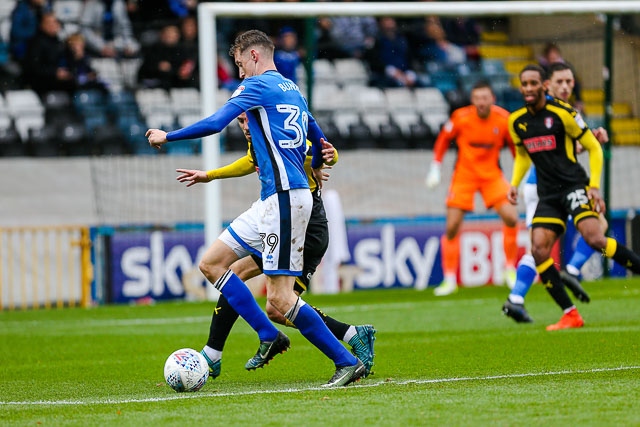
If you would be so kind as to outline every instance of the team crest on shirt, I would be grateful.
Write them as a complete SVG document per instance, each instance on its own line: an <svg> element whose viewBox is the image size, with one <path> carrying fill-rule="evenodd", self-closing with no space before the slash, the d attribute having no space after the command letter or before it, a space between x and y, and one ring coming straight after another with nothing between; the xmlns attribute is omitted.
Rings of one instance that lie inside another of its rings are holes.
<svg viewBox="0 0 640 427"><path fill-rule="evenodd" d="M493 130L494 135L498 135L499 133L499 129L496 127L494 127Z"/></svg>
<svg viewBox="0 0 640 427"><path fill-rule="evenodd" d="M244 85L240 85L232 94L230 97L231 98L233 98L237 96L243 91L244 91L245 87Z"/></svg>
<svg viewBox="0 0 640 427"><path fill-rule="evenodd" d="M544 121L545 127L550 130L553 125L553 118L551 117L546 117Z"/></svg>
<svg viewBox="0 0 640 427"><path fill-rule="evenodd" d="M444 127L445 131L450 132L452 131L453 127L453 123L449 120L445 123Z"/></svg>

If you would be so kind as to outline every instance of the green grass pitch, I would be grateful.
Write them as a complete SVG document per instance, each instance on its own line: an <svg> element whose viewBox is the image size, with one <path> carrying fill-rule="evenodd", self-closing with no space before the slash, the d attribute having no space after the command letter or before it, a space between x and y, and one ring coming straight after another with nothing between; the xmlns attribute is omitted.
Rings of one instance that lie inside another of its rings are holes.
<svg viewBox="0 0 640 427"><path fill-rule="evenodd" d="M278 356L264 369L247 373L243 365L258 347L257 336L242 320L235 325L224 352L221 376L196 393L177 394L163 383L163 362L172 351L185 346L200 350L206 341L213 303L159 303L153 306L111 306L98 308L0 312L0 425L97 425L346 426L480 425L503 426L565 426L640 425L640 278L603 280L584 284L593 299L590 304L577 303L586 323L583 329L547 332L545 326L558 320L561 313L540 285L533 286L526 305L535 322L521 326L501 314L500 308L509 290L498 287L463 289L454 296L435 298L430 290L376 290L331 296L307 295L306 300L338 319L354 324L373 323L377 330L375 374L349 387L327 390L319 387L333 375L333 364L293 329L283 328L293 343L289 352Z"/></svg>

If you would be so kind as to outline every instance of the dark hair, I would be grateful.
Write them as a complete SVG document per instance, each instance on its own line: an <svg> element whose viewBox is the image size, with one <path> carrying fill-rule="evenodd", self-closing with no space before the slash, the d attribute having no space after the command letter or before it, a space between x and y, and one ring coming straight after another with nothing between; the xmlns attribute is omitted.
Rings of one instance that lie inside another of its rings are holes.
<svg viewBox="0 0 640 427"><path fill-rule="evenodd" d="M575 74L571 66L568 64L564 62L555 62L551 64L550 64L547 69L547 78L550 79L554 72L564 71L565 70L569 70L574 74Z"/></svg>
<svg viewBox="0 0 640 427"><path fill-rule="evenodd" d="M257 30L249 30L238 35L231 46L229 52L230 57L234 57L237 52L243 53L252 46L259 46L266 50L267 52L272 54L275 48L271 39L264 32Z"/></svg>
<svg viewBox="0 0 640 427"><path fill-rule="evenodd" d="M471 91L478 89L488 88L493 94L493 90L491 85L489 81L484 79L480 79L472 86Z"/></svg>
<svg viewBox="0 0 640 427"><path fill-rule="evenodd" d="M527 71L533 71L538 72L541 78L541 81L543 81L547 78L545 70L539 65L535 64L528 64L523 68L519 74L520 79L521 78L522 74Z"/></svg>
<svg viewBox="0 0 640 427"><path fill-rule="evenodd" d="M559 52L560 53L561 51L558 45L554 42L548 42L543 48L543 56L546 58L549 54L551 51L555 50Z"/></svg>

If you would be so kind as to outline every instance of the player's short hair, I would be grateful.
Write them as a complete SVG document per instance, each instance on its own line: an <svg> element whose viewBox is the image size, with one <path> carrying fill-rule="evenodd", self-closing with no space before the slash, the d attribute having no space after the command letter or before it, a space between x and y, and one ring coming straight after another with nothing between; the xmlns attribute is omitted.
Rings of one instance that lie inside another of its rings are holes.
<svg viewBox="0 0 640 427"><path fill-rule="evenodd" d="M472 86L471 91L478 89L482 89L487 88L493 93L493 89L489 81L485 79L480 79Z"/></svg>
<svg viewBox="0 0 640 427"><path fill-rule="evenodd" d="M528 64L521 70L519 74L519 78L521 78L523 73L527 71L533 71L538 72L541 78L541 82L547 79L546 73L544 69L539 65L535 64Z"/></svg>
<svg viewBox="0 0 640 427"><path fill-rule="evenodd" d="M547 73L547 79L550 79L554 72L564 71L565 70L569 70L574 74L575 74L572 67L567 63L563 62L554 62L548 66Z"/></svg>
<svg viewBox="0 0 640 427"><path fill-rule="evenodd" d="M275 47L269 36L263 32L258 30L249 30L238 35L231 46L228 54L233 57L235 56L236 52L244 52L251 47L256 46L262 47L267 52L273 54Z"/></svg>

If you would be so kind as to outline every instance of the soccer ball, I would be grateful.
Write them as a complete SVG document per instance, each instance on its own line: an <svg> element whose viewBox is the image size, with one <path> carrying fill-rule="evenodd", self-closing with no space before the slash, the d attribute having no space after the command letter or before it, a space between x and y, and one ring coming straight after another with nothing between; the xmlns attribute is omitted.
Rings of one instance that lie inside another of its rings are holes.
<svg viewBox="0 0 640 427"><path fill-rule="evenodd" d="M171 388L177 392L193 392L197 391L203 387L207 380L209 375L209 368L205 357L199 352L190 348L185 348L174 351L167 359L164 368L164 375L166 382Z"/></svg>

